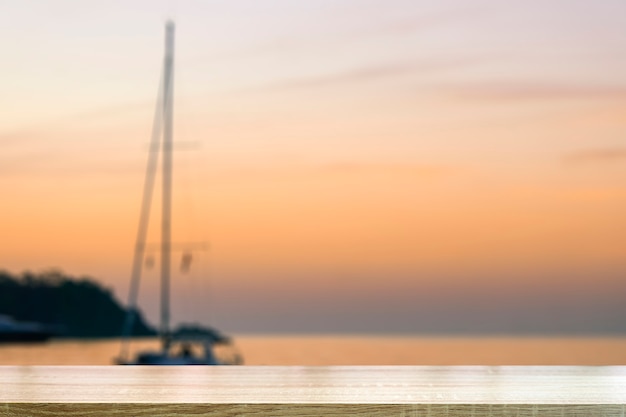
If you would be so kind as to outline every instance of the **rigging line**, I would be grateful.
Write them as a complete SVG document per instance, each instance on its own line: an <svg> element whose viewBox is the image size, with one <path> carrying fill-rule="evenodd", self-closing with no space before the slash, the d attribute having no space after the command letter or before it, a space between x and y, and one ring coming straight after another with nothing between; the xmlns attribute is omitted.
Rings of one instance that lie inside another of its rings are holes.
<svg viewBox="0 0 626 417"><path fill-rule="evenodd" d="M143 260L145 252L148 228L151 208L152 197L154 189L160 145L162 122L164 85L164 71L162 71L158 90L149 151L140 212L140 216L132 265L130 290L129 288L128 310L122 334L122 344L120 352L120 358L125 359L128 353L128 347L134 324L136 313L137 300L142 269Z"/></svg>

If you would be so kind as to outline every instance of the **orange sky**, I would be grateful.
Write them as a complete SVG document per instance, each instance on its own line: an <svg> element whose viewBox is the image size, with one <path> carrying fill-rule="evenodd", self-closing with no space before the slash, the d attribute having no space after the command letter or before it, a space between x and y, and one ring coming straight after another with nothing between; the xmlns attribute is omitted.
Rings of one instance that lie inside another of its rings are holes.
<svg viewBox="0 0 626 417"><path fill-rule="evenodd" d="M558 297L558 288L592 296L588 323L626 314L613 295L626 289L626 216L626 96L623 25L626 5L612 1L531 3L516 6L455 0L427 6L399 0L391 2L345 0L336 2L237 1L208 10L190 2L171 2L178 25L175 98L174 240L211 243L211 251L196 254L195 278L177 277L178 292L190 298L209 291L214 304L190 310L179 294L174 299L174 320L213 320L239 331L322 330L324 317L315 317L316 298L342 330L360 329L361 308L375 301L376 331L389 327L399 331L420 331L422 324L411 325L412 304L428 296L459 300L477 308L489 293L515 304L544 293ZM57 267L71 274L94 276L125 299L161 57L163 12L137 0L129 6L96 2L93 10L68 0L50 10L40 4L0 6L7 33L0 42L8 55L0 127L0 188L5 196L0 217L0 267L15 272ZM151 319L155 319L156 279L147 277L142 302ZM292 322L278 320L268 303L282 315L296 311ZM150 241L158 241L155 222ZM563 301L571 309L576 297ZM49 25L50 12L59 25Z"/></svg>

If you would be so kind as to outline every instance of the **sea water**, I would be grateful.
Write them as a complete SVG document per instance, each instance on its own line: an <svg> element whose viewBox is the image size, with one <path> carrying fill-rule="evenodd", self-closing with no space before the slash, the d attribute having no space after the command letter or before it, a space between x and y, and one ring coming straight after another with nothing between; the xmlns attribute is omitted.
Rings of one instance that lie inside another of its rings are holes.
<svg viewBox="0 0 626 417"><path fill-rule="evenodd" d="M234 340L247 365L626 365L626 337L442 337L408 336L338 335L235 335ZM54 340L39 344L0 344L0 365L103 365L112 364L120 349L120 340L116 339L100 340ZM136 339L131 342L131 352L158 347L157 339Z"/></svg>

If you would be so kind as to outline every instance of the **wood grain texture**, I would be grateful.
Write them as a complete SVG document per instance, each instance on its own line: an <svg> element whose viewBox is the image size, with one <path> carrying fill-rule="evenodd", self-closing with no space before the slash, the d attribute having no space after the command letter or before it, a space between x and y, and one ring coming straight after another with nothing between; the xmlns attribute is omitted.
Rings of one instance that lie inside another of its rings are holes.
<svg viewBox="0 0 626 417"><path fill-rule="evenodd" d="M455 417L459 416L522 417L624 417L624 405L567 405L563 406L549 405L433 405L388 404L372 405L342 404L316 405L282 404L220 404L216 405L184 404L35 404L28 404L13 404L0 411L1 416L27 416L38 417L51 416L120 417L124 416L145 417L199 416L214 417L224 417L247 416L253 417L310 416L357 416L380 417L398 416L407 417Z"/></svg>
<svg viewBox="0 0 626 417"><path fill-rule="evenodd" d="M251 416L415 416L432 417L455 416L595 416L626 417L626 367L348 367L109 367L0 367L0 416Z"/></svg>

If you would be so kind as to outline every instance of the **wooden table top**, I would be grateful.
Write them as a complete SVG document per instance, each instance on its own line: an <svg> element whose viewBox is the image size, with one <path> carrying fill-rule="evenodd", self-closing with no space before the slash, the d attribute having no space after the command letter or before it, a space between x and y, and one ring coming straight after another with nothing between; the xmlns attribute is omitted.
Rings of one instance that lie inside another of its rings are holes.
<svg viewBox="0 0 626 417"><path fill-rule="evenodd" d="M0 416L3 404L54 403L143 404L541 404L549 405L570 404L626 404L626 366L589 367L539 367L505 366L431 367L409 366L327 367L216 366L178 367L87 366L79 367L55 366L0 366Z"/></svg>

